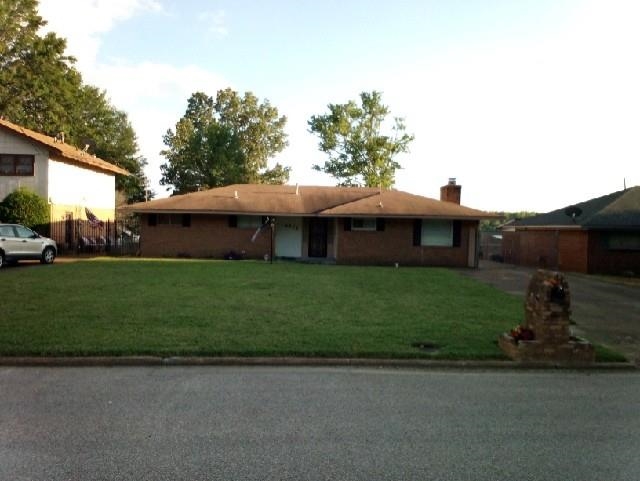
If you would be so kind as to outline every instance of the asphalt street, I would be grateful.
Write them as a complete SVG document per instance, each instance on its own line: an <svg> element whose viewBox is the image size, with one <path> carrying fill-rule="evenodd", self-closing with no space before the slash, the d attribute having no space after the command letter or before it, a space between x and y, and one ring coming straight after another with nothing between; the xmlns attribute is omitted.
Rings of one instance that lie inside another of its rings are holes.
<svg viewBox="0 0 640 481"><path fill-rule="evenodd" d="M544 480L548 481L637 480L640 472L640 374L634 372L500 370L496 371L364 369L360 368L208 367L106 367L56 368L0 367L0 480L138 480L496 480Z"/></svg>

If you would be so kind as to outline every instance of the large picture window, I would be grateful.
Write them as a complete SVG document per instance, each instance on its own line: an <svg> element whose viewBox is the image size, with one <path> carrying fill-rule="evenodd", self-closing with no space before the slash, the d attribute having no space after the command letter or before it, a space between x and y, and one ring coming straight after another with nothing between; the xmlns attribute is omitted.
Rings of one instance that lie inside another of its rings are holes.
<svg viewBox="0 0 640 481"><path fill-rule="evenodd" d="M422 221L421 240L421 246L452 247L453 245L453 222L450 220L438 220L426 219Z"/></svg>
<svg viewBox="0 0 640 481"><path fill-rule="evenodd" d="M0 175L5 176L34 176L34 155L0 154Z"/></svg>

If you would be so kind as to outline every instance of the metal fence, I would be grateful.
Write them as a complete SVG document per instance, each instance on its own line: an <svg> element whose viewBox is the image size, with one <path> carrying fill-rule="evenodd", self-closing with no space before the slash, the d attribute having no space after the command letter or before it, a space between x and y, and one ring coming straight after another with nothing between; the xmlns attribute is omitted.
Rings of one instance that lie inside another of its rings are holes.
<svg viewBox="0 0 640 481"><path fill-rule="evenodd" d="M136 216L112 221L105 221L91 222L87 220L75 219L70 219L52 222L35 229L39 233L55 240L58 246L58 255L70 256L87 254L125 256L138 254L140 241L139 220Z"/></svg>
<svg viewBox="0 0 640 481"><path fill-rule="evenodd" d="M503 262L503 236L501 231L480 231L480 258Z"/></svg>

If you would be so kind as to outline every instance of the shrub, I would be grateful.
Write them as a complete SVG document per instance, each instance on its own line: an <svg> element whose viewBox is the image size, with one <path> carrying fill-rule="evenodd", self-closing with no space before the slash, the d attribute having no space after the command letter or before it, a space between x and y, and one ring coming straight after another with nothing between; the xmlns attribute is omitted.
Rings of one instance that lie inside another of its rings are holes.
<svg viewBox="0 0 640 481"><path fill-rule="evenodd" d="M0 221L10 223L19 223L31 228L49 223L49 207L45 199L41 197L36 193L25 188L20 188L7 195L0 205Z"/></svg>

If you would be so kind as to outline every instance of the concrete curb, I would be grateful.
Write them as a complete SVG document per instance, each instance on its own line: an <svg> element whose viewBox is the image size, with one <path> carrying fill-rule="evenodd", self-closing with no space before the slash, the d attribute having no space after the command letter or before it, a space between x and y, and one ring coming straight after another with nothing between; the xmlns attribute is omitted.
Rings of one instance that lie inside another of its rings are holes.
<svg viewBox="0 0 640 481"><path fill-rule="evenodd" d="M0 357L0 366L17 367L129 367L152 366L240 366L341 367L401 368L414 369L472 369L476 370L515 369L541 369L625 371L637 370L639 366L630 362L563 365L545 362L533 363L494 360L482 361L457 361L414 359L378 359L356 358L316 358L294 357L197 357L115 356L101 356L99 357Z"/></svg>

